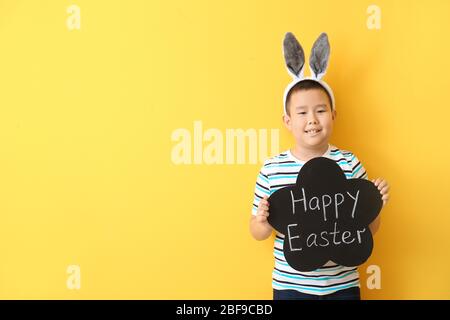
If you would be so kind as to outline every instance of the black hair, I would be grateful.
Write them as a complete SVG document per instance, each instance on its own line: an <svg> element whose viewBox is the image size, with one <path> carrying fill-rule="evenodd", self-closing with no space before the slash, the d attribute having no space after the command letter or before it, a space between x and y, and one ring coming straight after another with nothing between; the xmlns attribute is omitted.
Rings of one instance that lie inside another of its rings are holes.
<svg viewBox="0 0 450 320"><path fill-rule="evenodd" d="M332 99L328 91L318 82L313 80L307 79L306 79L299 82L291 88L287 95L286 102L286 107L285 105L287 115L291 116L290 115L289 104L291 95L295 92L303 90L319 89L325 92L329 100L331 110L333 110Z"/></svg>

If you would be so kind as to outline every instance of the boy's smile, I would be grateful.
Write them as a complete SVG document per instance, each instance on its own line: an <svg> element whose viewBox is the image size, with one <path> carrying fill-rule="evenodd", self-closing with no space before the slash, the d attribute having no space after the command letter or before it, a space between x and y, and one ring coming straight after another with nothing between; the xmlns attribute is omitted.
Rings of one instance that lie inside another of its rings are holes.
<svg viewBox="0 0 450 320"><path fill-rule="evenodd" d="M315 136L319 134L322 130L318 128L311 128L306 130L305 129L305 133L307 133L310 137Z"/></svg>
<svg viewBox="0 0 450 320"><path fill-rule="evenodd" d="M296 143L296 154L305 156L302 158L308 158L311 156L320 156L327 150L330 137L332 132L335 115L335 111L331 110L330 102L326 93L320 89L311 89L307 90L299 90L291 94L288 106L290 115L285 115L283 118L285 124L288 129L294 136Z"/></svg>

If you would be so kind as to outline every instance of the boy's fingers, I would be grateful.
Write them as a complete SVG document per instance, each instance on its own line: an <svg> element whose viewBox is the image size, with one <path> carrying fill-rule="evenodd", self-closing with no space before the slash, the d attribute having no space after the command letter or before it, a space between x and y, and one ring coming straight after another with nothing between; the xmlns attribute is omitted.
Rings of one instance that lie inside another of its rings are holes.
<svg viewBox="0 0 450 320"><path fill-rule="evenodd" d="M269 210L268 206L264 205L265 204L260 204L259 209L261 210L268 211Z"/></svg>
<svg viewBox="0 0 450 320"><path fill-rule="evenodd" d="M378 186L378 187L380 190L387 186L388 186L388 184L386 180L382 180Z"/></svg>
<svg viewBox="0 0 450 320"><path fill-rule="evenodd" d="M269 215L268 211L262 210L258 210L257 215L257 216L261 216L268 217Z"/></svg>
<svg viewBox="0 0 450 320"><path fill-rule="evenodd" d="M263 206L259 207L257 211L258 213L259 214L264 212L268 212L268 208L266 207L261 207Z"/></svg>
<svg viewBox="0 0 450 320"><path fill-rule="evenodd" d="M380 193L383 194L387 194L389 190L389 186L386 186L380 190Z"/></svg>
<svg viewBox="0 0 450 320"><path fill-rule="evenodd" d="M267 221L267 217L263 215L258 215L256 219L257 219L258 222L262 222Z"/></svg>
<svg viewBox="0 0 450 320"><path fill-rule="evenodd" d="M258 206L258 210L260 208L265 208L265 210L269 210L269 203L263 202L261 201Z"/></svg>
<svg viewBox="0 0 450 320"><path fill-rule="evenodd" d="M270 214L266 211L264 211L259 214L262 216L268 217L269 215Z"/></svg>

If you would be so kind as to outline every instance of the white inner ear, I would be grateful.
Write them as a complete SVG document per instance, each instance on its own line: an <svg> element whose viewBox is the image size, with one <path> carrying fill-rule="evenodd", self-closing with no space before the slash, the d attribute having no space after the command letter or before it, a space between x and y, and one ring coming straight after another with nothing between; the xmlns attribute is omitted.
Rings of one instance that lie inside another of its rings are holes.
<svg viewBox="0 0 450 320"><path fill-rule="evenodd" d="M286 69L291 76L293 80L299 79L303 79L304 78L304 74L305 64L303 64L303 66L300 71L298 76L291 71L287 66L288 65L285 65Z"/></svg>
<svg viewBox="0 0 450 320"><path fill-rule="evenodd" d="M294 77L294 79L302 79L304 78L304 74L305 64L304 64L299 73L299 75Z"/></svg>

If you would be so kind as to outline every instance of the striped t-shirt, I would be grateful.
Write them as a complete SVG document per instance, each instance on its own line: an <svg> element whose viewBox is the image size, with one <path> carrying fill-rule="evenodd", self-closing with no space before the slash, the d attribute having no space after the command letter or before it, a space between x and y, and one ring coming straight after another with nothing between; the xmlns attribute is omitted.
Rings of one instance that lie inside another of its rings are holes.
<svg viewBox="0 0 450 320"><path fill-rule="evenodd" d="M338 265L330 261L320 268L310 272L300 272L290 267L286 261L283 251L283 247L284 235L277 232L274 245L274 252L275 264L272 275L272 288L279 290L286 290L290 289L310 294L321 295L329 294L333 292L351 287L359 286L359 274L356 267L346 267ZM284 152L265 161L258 175L256 183L252 210L252 214L256 215L259 202L265 195L269 196L278 189L295 184L297 179L298 173L305 162L300 160L293 156L289 149ZM358 159L353 153L339 149L333 145L329 145L328 149L322 156L334 160L341 167L347 178L363 178L368 179L366 171Z"/></svg>

